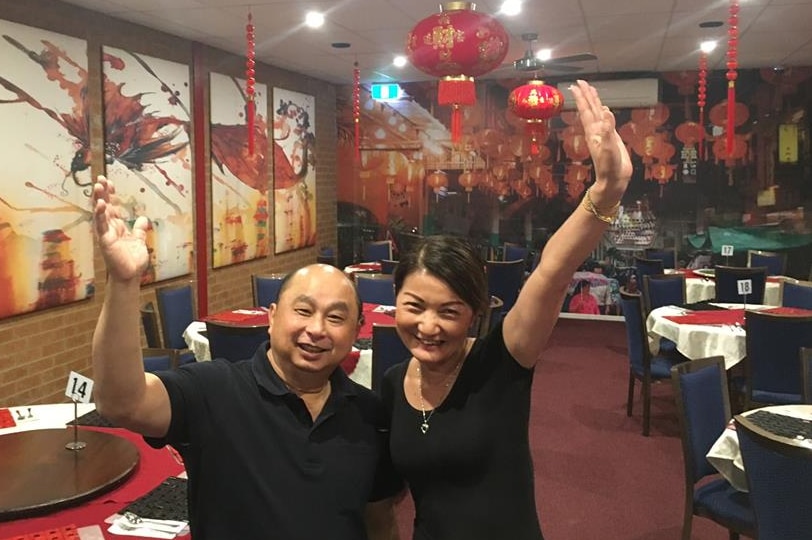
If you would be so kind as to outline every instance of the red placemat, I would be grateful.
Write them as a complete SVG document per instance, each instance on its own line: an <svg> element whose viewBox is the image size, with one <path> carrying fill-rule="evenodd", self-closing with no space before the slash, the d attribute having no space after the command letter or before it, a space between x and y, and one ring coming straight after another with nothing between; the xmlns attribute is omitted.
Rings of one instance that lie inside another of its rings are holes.
<svg viewBox="0 0 812 540"><path fill-rule="evenodd" d="M745 320L744 317L745 309L731 309L724 310L700 311L683 315L664 316L664 318L680 324L711 325L725 325L744 324Z"/></svg>
<svg viewBox="0 0 812 540"><path fill-rule="evenodd" d="M0 429L4 428L15 427L16 423L11 412L8 408L0 409Z"/></svg>
<svg viewBox="0 0 812 540"><path fill-rule="evenodd" d="M48 529L33 533L22 535L18 535L4 538L1 540L80 540L79 534L75 525L69 525L60 527Z"/></svg>
<svg viewBox="0 0 812 540"><path fill-rule="evenodd" d="M234 310L228 310L210 315L203 320L208 321L231 323L237 323L248 326L255 326L268 324L268 316L267 312Z"/></svg>
<svg viewBox="0 0 812 540"><path fill-rule="evenodd" d="M789 315L806 316L812 316L812 310L805 309L801 308L789 307L774 307L766 309L760 311L764 312L769 313Z"/></svg>

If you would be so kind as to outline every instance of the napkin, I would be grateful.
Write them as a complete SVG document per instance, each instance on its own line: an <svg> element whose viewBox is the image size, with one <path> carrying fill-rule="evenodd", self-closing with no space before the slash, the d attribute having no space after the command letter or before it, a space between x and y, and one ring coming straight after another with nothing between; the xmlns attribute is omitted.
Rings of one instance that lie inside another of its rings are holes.
<svg viewBox="0 0 812 540"><path fill-rule="evenodd" d="M108 532L119 535L164 539L170 540L182 532L187 528L187 523L183 521L148 519L143 519L135 523L129 521L125 515L121 515L116 518L108 529Z"/></svg>
<svg viewBox="0 0 812 540"><path fill-rule="evenodd" d="M665 316L664 318L680 324L713 325L727 325L744 324L744 309L732 309L728 310L700 311L681 315Z"/></svg>

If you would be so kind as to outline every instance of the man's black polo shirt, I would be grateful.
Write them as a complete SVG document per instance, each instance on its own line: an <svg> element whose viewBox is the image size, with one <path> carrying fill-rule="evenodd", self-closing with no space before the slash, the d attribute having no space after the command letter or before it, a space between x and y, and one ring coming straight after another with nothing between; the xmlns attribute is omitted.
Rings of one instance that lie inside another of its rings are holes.
<svg viewBox="0 0 812 540"><path fill-rule="evenodd" d="M367 538L362 514L366 503L395 495L403 484L392 468L388 447L389 420L377 395L350 380L339 367L331 376L332 392L320 416L313 422L303 402L285 386L269 363L266 342L250 360L234 363L221 360L185 365L174 371L158 374L169 392L173 418L166 438L147 440L154 447L172 443L183 455L189 478L189 512L194 540L249 539L356 540Z"/></svg>

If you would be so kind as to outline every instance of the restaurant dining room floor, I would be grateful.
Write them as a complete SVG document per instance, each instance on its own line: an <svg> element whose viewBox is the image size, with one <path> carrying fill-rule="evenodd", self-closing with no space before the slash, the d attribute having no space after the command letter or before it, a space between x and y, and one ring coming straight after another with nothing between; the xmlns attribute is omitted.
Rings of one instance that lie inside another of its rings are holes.
<svg viewBox="0 0 812 540"><path fill-rule="evenodd" d="M641 436L642 408L638 382L633 417L626 417L626 395L629 380L624 322L560 319L543 357L536 369L529 431L535 468L536 500L544 535L547 540L663 540L680 538L684 503L684 478L681 444L676 410L670 383L654 384L652 391L651 431L649 437ZM694 517L692 538L696 540L727 539L727 530L703 518ZM413 503L408 496L398 504L397 515L401 536L404 540L412 538Z"/></svg>

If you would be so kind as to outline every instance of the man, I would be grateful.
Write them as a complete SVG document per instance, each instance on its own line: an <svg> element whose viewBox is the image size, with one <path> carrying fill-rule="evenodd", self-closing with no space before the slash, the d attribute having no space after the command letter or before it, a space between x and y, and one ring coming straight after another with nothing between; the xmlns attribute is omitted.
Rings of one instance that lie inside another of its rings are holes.
<svg viewBox="0 0 812 540"><path fill-rule="evenodd" d="M195 540L236 538L245 539L398 539L391 497L402 490L402 481L392 472L388 449L388 420L376 395L349 380L338 365L349 352L361 326L360 305L353 285L337 268L313 264L295 272L282 285L277 303L270 306L269 318L271 345L264 344L250 361L231 363L223 361L203 362L157 374L143 373L139 332L139 279L149 260L145 240L147 220L141 216L130 230L122 219L113 184L100 176L93 188L95 230L108 272L106 295L93 339L94 397L100 414L121 426L144 435L152 446L174 445L182 454L188 473L190 527Z"/></svg>

